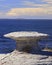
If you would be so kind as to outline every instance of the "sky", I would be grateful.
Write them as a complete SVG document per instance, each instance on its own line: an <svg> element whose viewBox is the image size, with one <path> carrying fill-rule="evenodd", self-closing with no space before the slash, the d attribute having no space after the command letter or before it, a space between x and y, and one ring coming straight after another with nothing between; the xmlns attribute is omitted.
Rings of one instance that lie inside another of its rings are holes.
<svg viewBox="0 0 52 65"><path fill-rule="evenodd" d="M14 19L52 19L52 0L0 0L0 20L1 18Z"/></svg>

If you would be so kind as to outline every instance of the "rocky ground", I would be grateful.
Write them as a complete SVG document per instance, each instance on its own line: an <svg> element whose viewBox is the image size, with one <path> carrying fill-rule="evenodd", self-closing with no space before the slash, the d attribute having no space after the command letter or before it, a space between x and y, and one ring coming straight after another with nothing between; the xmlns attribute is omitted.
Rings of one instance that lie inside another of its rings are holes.
<svg viewBox="0 0 52 65"><path fill-rule="evenodd" d="M52 56L50 55L45 55L37 54L33 54L29 53L19 52L15 50L16 51L11 52L13 53L5 54L0 54L0 65L52 65Z"/></svg>

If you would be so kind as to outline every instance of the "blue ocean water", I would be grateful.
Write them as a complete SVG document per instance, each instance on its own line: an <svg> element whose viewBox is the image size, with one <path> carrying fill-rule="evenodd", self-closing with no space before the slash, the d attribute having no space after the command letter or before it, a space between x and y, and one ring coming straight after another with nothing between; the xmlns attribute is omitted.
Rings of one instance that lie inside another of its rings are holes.
<svg viewBox="0 0 52 65"><path fill-rule="evenodd" d="M7 38L3 37L3 35L10 32L19 31L35 31L43 33L46 33L50 35L49 39L47 41L43 40L45 41L40 41L39 44L43 46L45 46L47 43L48 47L52 48L52 20L48 20L44 19L46 20L40 19L42 20L38 19L0 19L0 53L5 53L10 52L16 48L16 44L15 41Z"/></svg>

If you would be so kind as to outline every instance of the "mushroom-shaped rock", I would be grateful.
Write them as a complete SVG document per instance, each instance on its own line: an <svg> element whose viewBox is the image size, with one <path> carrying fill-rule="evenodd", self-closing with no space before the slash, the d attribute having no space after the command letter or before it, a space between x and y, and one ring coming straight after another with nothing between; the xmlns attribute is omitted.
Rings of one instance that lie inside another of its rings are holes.
<svg viewBox="0 0 52 65"><path fill-rule="evenodd" d="M45 38L49 35L47 34L40 33L36 32L32 32L22 31L20 32L12 32L4 35L4 37L7 37L15 40L16 42L16 49L19 51L27 51L28 52L32 50L33 49L35 51L41 50L40 49L38 42L40 39Z"/></svg>

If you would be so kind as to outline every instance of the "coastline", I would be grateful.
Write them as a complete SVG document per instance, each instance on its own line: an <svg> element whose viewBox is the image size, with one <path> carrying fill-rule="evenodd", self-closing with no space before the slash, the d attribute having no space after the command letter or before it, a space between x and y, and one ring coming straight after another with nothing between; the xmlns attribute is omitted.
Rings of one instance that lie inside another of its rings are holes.
<svg viewBox="0 0 52 65"><path fill-rule="evenodd" d="M22 64L22 65L36 65L37 64L38 65L38 64L45 64L48 65L51 64L52 65L52 56L51 55L49 55L48 54L46 55L45 53L43 56L42 54L27 54L28 53L18 52L15 50L12 52L7 54L0 54L0 65L10 65L11 64L11 65L21 65ZM51 25L50 23L44 23L43 25L42 22L44 22L44 21L41 21L39 26L39 23L36 23L37 21L35 23L33 22L32 27L30 23L32 23L32 22L28 23L29 25L26 24L26 23L23 22L24 25L22 25L22 23L21 24L19 23L19 25L20 27L18 27L18 25L15 24L18 24L18 22L11 21L14 22L14 23L10 23L10 22L8 23L8 21L7 21L7 24L3 26L3 28L1 29L2 32L0 33L5 34L5 33L8 33L8 30L10 32L12 30L12 31L16 31L18 28L19 30L33 30L34 31L34 30L37 30L37 31L44 32L45 33L46 32L46 33L50 33L51 35L52 33L51 33L52 31L51 30L52 28L50 28ZM11 42L8 41L6 38L7 41L6 42L8 43L8 42L11 43ZM4 30L3 32L2 29L6 29L6 31ZM49 27L48 27L48 24L49 24ZM22 25L22 28L21 28L21 25ZM16 29L15 29L15 26L16 26ZM2 40L5 40L5 39L2 39ZM8 25L9 23L10 25ZM25 28L23 29L23 27ZM8 44L7 46L9 46ZM38 21L39 22L39 20ZM5 23L4 21L3 21ZM16 23L14 24L14 23ZM44 24L46 24L44 25ZM34 27L34 26L36 26ZM11 27L9 28L9 27ZM49 28L47 29L47 28ZM4 32L6 32L4 33ZM48 51L46 50L46 51ZM22 21L21 21L22 22ZM28 21L27 21L28 22ZM46 21L45 21L46 22ZM1 24L0 24L1 25ZM7 26L6 25L7 25ZM25 25L26 25L26 26ZM24 26L25 26L25 27ZM20 28L20 29L19 28ZM16 63L16 64L15 64Z"/></svg>

